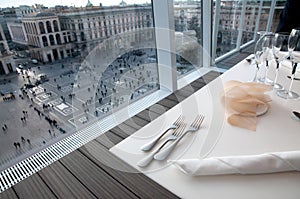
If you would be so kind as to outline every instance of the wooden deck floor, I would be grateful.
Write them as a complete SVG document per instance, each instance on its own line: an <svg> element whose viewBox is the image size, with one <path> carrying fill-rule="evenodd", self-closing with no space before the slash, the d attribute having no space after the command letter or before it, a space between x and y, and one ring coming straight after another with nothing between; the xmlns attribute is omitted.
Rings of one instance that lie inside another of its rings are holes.
<svg viewBox="0 0 300 199"><path fill-rule="evenodd" d="M251 44L239 52L238 52L234 54L228 58L223 60L216 64L217 67L225 69L228 69L235 65L237 63L244 59L248 56L254 52L254 44Z"/></svg>
<svg viewBox="0 0 300 199"><path fill-rule="evenodd" d="M115 145L165 112L220 75L219 73L212 71L183 88L177 91L119 125L80 148L55 162L33 175L17 184L0 194L0 198L95 198L178 198L173 194L155 182L133 168L109 152L108 149ZM108 165L117 165L118 169L113 168Z"/></svg>

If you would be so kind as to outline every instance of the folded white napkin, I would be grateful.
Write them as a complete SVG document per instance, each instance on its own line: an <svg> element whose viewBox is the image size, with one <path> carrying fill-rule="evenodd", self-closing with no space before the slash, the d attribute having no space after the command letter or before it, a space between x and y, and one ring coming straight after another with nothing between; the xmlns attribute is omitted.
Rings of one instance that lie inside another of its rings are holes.
<svg viewBox="0 0 300 199"><path fill-rule="evenodd" d="M236 174L255 174L270 173L290 171L300 171L300 151L290 151L286 152L281 152L267 153L258 155L238 156L216 157L209 158L205 159L188 159L176 160L170 161L185 173L192 176L207 175L213 175Z"/></svg>

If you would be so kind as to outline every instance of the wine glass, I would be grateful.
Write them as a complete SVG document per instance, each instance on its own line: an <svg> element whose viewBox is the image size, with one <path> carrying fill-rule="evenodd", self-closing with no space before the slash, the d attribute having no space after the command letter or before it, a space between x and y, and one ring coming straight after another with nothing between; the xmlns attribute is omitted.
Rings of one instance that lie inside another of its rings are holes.
<svg viewBox="0 0 300 199"><path fill-rule="evenodd" d="M267 34L268 33L264 31L260 31L258 32L257 33L256 39L257 38L258 38L255 44L254 53L254 60L256 67L255 75L253 79L253 82L257 82L258 81L257 79L257 75L260 68L260 66L262 59L263 52L262 45L265 34Z"/></svg>
<svg viewBox="0 0 300 199"><path fill-rule="evenodd" d="M281 62L289 56L288 47L288 43L289 35L291 34L284 32L280 33L276 33L273 42L273 53L276 63L275 77L274 80L273 87L275 90L279 90L283 89L283 86L277 83L279 69Z"/></svg>
<svg viewBox="0 0 300 199"><path fill-rule="evenodd" d="M262 44L262 62L265 62L265 66L266 68L265 72L264 77L260 78L259 81L265 84L269 85L273 85L273 81L269 79L268 80L269 63L273 58L272 50L273 44L274 34L269 32L270 33L266 33L264 36Z"/></svg>
<svg viewBox="0 0 300 199"><path fill-rule="evenodd" d="M299 98L299 94L295 93L296 92L291 91L293 83L295 77L296 69L299 62L300 64L300 28L296 28L291 31L288 42L288 49L291 62L292 66L292 72L290 85L288 90L282 90L277 92L278 96L279 96L286 99L295 99Z"/></svg>

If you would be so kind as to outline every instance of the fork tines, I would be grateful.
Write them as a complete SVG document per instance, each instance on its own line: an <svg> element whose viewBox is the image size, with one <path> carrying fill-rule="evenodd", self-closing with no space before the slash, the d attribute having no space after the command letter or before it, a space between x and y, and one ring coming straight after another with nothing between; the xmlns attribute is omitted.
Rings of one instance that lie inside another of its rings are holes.
<svg viewBox="0 0 300 199"><path fill-rule="evenodd" d="M174 125L177 125L178 126L183 122L184 118L181 114L174 123Z"/></svg>
<svg viewBox="0 0 300 199"><path fill-rule="evenodd" d="M179 136L182 134L187 124L186 123L182 123L173 133L173 135L178 137Z"/></svg>
<svg viewBox="0 0 300 199"><path fill-rule="evenodd" d="M197 116L191 125L191 127L193 127L199 129L204 119L204 116L202 115L197 115Z"/></svg>

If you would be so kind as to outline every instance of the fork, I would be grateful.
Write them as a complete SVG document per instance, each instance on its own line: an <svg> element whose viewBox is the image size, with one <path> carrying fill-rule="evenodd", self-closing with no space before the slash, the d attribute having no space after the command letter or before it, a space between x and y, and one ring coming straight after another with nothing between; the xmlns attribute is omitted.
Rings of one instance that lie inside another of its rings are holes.
<svg viewBox="0 0 300 199"><path fill-rule="evenodd" d="M193 122L183 134L171 144L163 149L164 150L161 150L157 153L155 154L154 159L159 160L164 160L172 151L180 141L187 133L191 132L195 132L199 130L202 123L203 123L204 117L203 115L198 115Z"/></svg>
<svg viewBox="0 0 300 199"><path fill-rule="evenodd" d="M157 148L153 151L147 156L138 162L137 165L140 167L144 167L148 165L154 158L154 155L158 152L169 142L175 140L181 136L184 131L186 124L184 123L174 131L164 142L161 146Z"/></svg>
<svg viewBox="0 0 300 199"><path fill-rule="evenodd" d="M141 150L144 151L148 151L152 149L155 145L169 130L173 129L177 129L183 121L184 119L182 115L180 115L174 123L160 135L155 138L151 141L145 145L141 147Z"/></svg>

